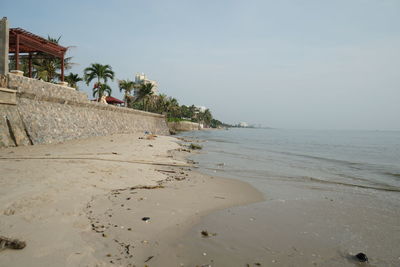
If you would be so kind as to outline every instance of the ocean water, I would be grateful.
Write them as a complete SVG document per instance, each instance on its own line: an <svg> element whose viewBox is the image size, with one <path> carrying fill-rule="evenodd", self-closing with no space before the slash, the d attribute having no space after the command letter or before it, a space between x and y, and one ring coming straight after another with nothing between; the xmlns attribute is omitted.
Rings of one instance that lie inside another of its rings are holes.
<svg viewBox="0 0 400 267"><path fill-rule="evenodd" d="M349 187L369 188L375 190L400 191L400 131L346 131L259 129L232 128L228 130L212 131L200 131L184 133L183 136L202 140L203 152L191 158L199 162L199 169L210 174L241 179L258 185L263 182L274 180L290 182L299 182L323 184L337 184Z"/></svg>
<svg viewBox="0 0 400 267"><path fill-rule="evenodd" d="M228 129L230 130L202 131L183 133L184 138L198 141L204 148L199 152L189 157L198 163L199 171L212 175L238 179L249 183L263 193L265 201L217 211L206 216L182 238L176 242L173 253L188 266L195 266L200 263L206 266L253 266L255 262L267 266L361 266L353 259L356 253L362 252L368 255L370 266L400 266L400 160L400 131L337 131L258 129ZM210 239L199 238L199 233L205 229L218 235Z"/></svg>

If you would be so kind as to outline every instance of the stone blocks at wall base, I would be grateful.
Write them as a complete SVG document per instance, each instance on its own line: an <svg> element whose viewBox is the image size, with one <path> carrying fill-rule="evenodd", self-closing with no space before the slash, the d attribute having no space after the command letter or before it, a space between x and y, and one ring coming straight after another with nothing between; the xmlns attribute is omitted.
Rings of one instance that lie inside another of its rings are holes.
<svg viewBox="0 0 400 267"><path fill-rule="evenodd" d="M168 126L171 132L191 131L201 130L200 125L201 124L187 121L180 121L178 122L168 122Z"/></svg>
<svg viewBox="0 0 400 267"><path fill-rule="evenodd" d="M162 135L169 135L169 130L164 116L160 115L131 109L112 106L89 101L86 94L58 85L11 74L8 74L7 80L8 88L16 90L16 104L13 111L8 106L0 104L0 114L4 116L7 114L12 125L19 125L14 132L20 131L24 139L16 145L59 143L67 140L124 133L142 133L146 131ZM4 128L4 138L0 146L9 146L15 144L10 137L9 131ZM7 124L0 124L2 128Z"/></svg>

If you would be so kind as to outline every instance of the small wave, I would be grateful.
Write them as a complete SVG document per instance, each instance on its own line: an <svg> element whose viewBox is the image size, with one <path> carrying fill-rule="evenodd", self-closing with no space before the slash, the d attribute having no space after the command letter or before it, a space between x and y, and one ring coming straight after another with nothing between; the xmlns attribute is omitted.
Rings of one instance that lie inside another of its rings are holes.
<svg viewBox="0 0 400 267"><path fill-rule="evenodd" d="M396 173L386 172L383 174L398 178L400 179L400 173Z"/></svg>
<svg viewBox="0 0 400 267"><path fill-rule="evenodd" d="M312 177L304 176L300 177L300 178L308 180L314 182L328 184L343 185L341 186L355 187L360 188L377 190L395 192L400 192L400 188L391 186L382 187L378 187L365 185L355 184L347 183L336 181L329 181Z"/></svg>
<svg viewBox="0 0 400 267"><path fill-rule="evenodd" d="M234 144L238 144L237 142L229 141L223 139L211 138L207 140L210 141L218 143L225 143Z"/></svg>
<svg viewBox="0 0 400 267"><path fill-rule="evenodd" d="M353 166L359 165L361 165L364 163L359 162L355 162L344 160L335 159L331 158L323 157L319 156L315 156L306 154L295 153L291 152L278 151L272 150L267 150L270 152L277 153L285 155L294 156L319 160L330 162L339 163L349 165L353 167L354 168L359 169Z"/></svg>
<svg viewBox="0 0 400 267"><path fill-rule="evenodd" d="M215 171L222 172L226 172L226 170L222 168L214 168L206 167L203 169L207 170L217 172Z"/></svg>

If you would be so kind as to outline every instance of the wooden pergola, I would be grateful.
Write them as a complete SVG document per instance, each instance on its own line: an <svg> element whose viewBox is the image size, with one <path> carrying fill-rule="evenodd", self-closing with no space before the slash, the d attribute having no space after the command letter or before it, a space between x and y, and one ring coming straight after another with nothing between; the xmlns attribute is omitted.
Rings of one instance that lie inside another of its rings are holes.
<svg viewBox="0 0 400 267"><path fill-rule="evenodd" d="M16 69L19 70L19 61L20 53L24 53L28 54L28 59L29 77L32 78L32 60L33 54L41 52L61 59L61 81L64 81L64 60L65 54L68 48L61 46L46 39L29 32L20 28L9 28L9 52L15 54L15 59Z"/></svg>

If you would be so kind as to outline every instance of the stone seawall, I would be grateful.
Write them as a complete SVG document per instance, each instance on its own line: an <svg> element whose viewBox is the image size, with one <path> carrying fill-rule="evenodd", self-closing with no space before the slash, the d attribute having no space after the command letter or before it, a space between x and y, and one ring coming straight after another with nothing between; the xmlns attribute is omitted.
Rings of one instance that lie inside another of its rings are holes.
<svg viewBox="0 0 400 267"><path fill-rule="evenodd" d="M0 104L1 121L0 126L0 146L18 145L52 143L58 143L66 140L119 133L131 133L149 131L156 134L169 135L169 130L164 116L157 114L103 104L89 101L85 93L79 92L67 87L62 86L20 76L9 74L5 85L3 81L3 87L16 92L16 105Z"/></svg>
<svg viewBox="0 0 400 267"><path fill-rule="evenodd" d="M200 126L199 123L197 123L186 121L180 121L178 122L168 122L168 126L173 132L188 131L193 131L200 130Z"/></svg>

